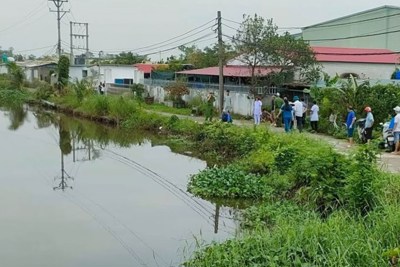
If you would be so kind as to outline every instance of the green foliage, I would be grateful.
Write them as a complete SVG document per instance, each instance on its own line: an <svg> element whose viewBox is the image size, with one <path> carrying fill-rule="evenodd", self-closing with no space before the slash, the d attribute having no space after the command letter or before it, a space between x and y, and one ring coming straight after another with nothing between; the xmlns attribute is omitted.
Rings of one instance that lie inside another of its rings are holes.
<svg viewBox="0 0 400 267"><path fill-rule="evenodd" d="M3 106L9 107L20 106L28 99L28 95L26 92L18 90L8 89L3 89L5 90L0 90L0 105Z"/></svg>
<svg viewBox="0 0 400 267"><path fill-rule="evenodd" d="M8 72L10 79L10 83L11 89L18 89L18 90L22 89L22 86L24 82L25 76L24 72L20 66L19 66L14 62L9 62L11 63L7 63Z"/></svg>
<svg viewBox="0 0 400 267"><path fill-rule="evenodd" d="M236 166L229 166L222 168L211 168L204 170L198 174L191 176L188 186L188 190L195 195L207 198L223 197L230 198L261 198L266 192L265 182L261 176L247 173Z"/></svg>
<svg viewBox="0 0 400 267"><path fill-rule="evenodd" d="M109 102L109 115L117 119L118 121L126 119L133 115L137 112L137 105L133 100L125 98L121 96L116 98L111 98Z"/></svg>
<svg viewBox="0 0 400 267"><path fill-rule="evenodd" d="M68 57L63 55L61 56L60 57L58 63L58 82L60 87L58 88L61 88L67 85L68 84L69 76L69 70L70 62Z"/></svg>
<svg viewBox="0 0 400 267"><path fill-rule="evenodd" d="M135 54L131 52L121 52L120 54L116 56L117 57L110 62L110 63L115 64L130 65L144 62L148 60L146 56L143 56Z"/></svg>
<svg viewBox="0 0 400 267"><path fill-rule="evenodd" d="M77 80L72 84L72 88L74 91L76 95L78 102L80 103L83 101L84 97L91 93L93 90L91 89L92 87L89 81L83 79L82 81Z"/></svg>
<svg viewBox="0 0 400 267"><path fill-rule="evenodd" d="M380 176L376 168L376 152L370 146L361 146L355 155L355 162L352 168L352 172L346 180L345 195L346 202L350 209L360 213L361 215L365 215L376 206L377 184L377 180Z"/></svg>
<svg viewBox="0 0 400 267"><path fill-rule="evenodd" d="M173 101L181 100L183 95L189 94L190 92L185 82L178 80L174 82L169 84L164 88L165 90L171 98Z"/></svg>
<svg viewBox="0 0 400 267"><path fill-rule="evenodd" d="M52 86L48 83L43 81L35 81L31 86L37 90L34 93L34 97L35 99L39 99L48 100L54 94L54 90Z"/></svg>
<svg viewBox="0 0 400 267"><path fill-rule="evenodd" d="M145 92L145 88L143 84L134 84L130 86L130 88L132 92L132 93L137 100L142 101L143 101L143 93Z"/></svg>
<svg viewBox="0 0 400 267"><path fill-rule="evenodd" d="M105 116L108 115L110 106L109 100L106 96L102 95L93 95L92 97L88 98L83 101L82 106L83 110L93 115Z"/></svg>

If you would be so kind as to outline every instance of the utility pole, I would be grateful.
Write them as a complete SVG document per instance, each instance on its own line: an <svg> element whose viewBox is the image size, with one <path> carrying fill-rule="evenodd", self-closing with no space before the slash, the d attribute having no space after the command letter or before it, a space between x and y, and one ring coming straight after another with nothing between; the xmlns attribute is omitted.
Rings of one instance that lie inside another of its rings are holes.
<svg viewBox="0 0 400 267"><path fill-rule="evenodd" d="M88 23L72 22L71 20L70 25L70 40L71 44L70 51L71 49L70 59L71 65L74 65L74 54L73 52L74 48L80 49L84 49L86 54L85 61L86 66L88 64L89 54L89 38ZM85 43L84 47L75 47L73 44L75 39L85 39ZM80 31L82 27L85 27L85 34L78 34L82 32L83 31ZM79 27L79 33L75 33L76 31L76 27Z"/></svg>
<svg viewBox="0 0 400 267"><path fill-rule="evenodd" d="M221 114L223 110L224 100L224 76L223 72L224 58L224 49L222 37L222 26L221 11L218 11L217 15L218 27L218 35L219 55L219 110Z"/></svg>
<svg viewBox="0 0 400 267"><path fill-rule="evenodd" d="M61 28L60 26L61 20L66 13L70 11L66 11L62 10L62 5L66 2L68 2L68 0L49 0L47 1L53 2L57 9L55 10L50 10L50 12L57 12L58 32L58 36L57 51L59 58L61 55Z"/></svg>

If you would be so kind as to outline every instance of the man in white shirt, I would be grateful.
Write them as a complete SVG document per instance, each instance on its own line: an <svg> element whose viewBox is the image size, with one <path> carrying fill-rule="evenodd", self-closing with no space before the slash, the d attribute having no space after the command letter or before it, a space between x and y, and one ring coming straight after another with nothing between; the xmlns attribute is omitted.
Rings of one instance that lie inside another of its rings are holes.
<svg viewBox="0 0 400 267"><path fill-rule="evenodd" d="M319 112L319 106L318 106L316 101L314 99L313 104L312 108L311 106L310 115L310 120L311 126L313 131L317 132L318 130Z"/></svg>
<svg viewBox="0 0 400 267"><path fill-rule="evenodd" d="M400 107L398 106L397 105L394 109L394 110L396 113L396 115L394 121L394 125L393 130L395 145L395 151L392 153L399 154L400 154Z"/></svg>
<svg viewBox="0 0 400 267"><path fill-rule="evenodd" d="M294 96L293 101L294 99L294 109L295 117L297 125L297 130L298 128L299 132L302 132L303 128L302 120L304 108L302 103L299 101L299 97L298 96Z"/></svg>
<svg viewBox="0 0 400 267"><path fill-rule="evenodd" d="M232 113L233 110L232 105L232 100L230 95L230 91L228 90L226 90L226 95L224 99L224 110L227 112Z"/></svg>

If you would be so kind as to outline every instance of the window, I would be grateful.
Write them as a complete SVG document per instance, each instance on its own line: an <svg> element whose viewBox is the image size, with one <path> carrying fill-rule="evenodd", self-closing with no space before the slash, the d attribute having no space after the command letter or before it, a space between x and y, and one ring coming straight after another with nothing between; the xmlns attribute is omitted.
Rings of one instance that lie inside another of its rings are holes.
<svg viewBox="0 0 400 267"><path fill-rule="evenodd" d="M82 77L85 78L88 76L88 71L86 70L82 70Z"/></svg>

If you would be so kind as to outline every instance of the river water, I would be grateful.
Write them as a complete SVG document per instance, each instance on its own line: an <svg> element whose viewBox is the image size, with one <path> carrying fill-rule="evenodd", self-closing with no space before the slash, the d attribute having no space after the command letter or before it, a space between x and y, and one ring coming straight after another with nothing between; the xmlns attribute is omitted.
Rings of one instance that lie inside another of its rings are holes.
<svg viewBox="0 0 400 267"><path fill-rule="evenodd" d="M0 110L0 262L0 266L17 267L61 267L178 266L189 256L197 241L202 242L221 241L234 235L237 224L235 210L196 198L186 192L188 178L206 167L206 162L187 156L173 153L169 147L155 144L160 143L159 138L128 132L124 132L91 123L72 119L59 114L29 110L25 107L10 111Z"/></svg>

